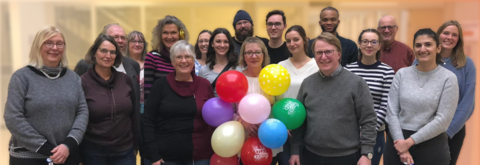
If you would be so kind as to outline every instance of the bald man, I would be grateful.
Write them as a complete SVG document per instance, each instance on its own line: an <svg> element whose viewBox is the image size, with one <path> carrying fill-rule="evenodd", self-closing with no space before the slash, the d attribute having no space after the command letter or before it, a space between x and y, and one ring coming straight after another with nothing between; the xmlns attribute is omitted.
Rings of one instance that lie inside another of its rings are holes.
<svg viewBox="0 0 480 165"><path fill-rule="evenodd" d="M380 61L389 65L393 68L395 73L401 68L411 66L415 58L412 49L403 43L395 40L395 36L398 30L396 19L393 16L387 15L382 17L379 21L377 30L379 31L383 38L382 50L382 54L380 58Z"/></svg>

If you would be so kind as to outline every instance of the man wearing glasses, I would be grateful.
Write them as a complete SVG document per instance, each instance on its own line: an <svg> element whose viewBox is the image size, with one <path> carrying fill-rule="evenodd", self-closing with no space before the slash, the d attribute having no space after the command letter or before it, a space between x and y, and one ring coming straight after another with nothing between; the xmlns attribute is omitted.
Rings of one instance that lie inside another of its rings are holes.
<svg viewBox="0 0 480 165"><path fill-rule="evenodd" d="M395 17L388 15L382 17L379 21L377 30L379 31L383 38L382 50L382 54L380 58L380 61L387 64L392 67L395 73L401 68L411 66L415 59L412 49L403 43L395 40L395 36L398 30L398 28Z"/></svg>
<svg viewBox="0 0 480 165"><path fill-rule="evenodd" d="M249 37L252 37L254 32L253 25L253 21L250 16L247 12L243 10L239 10L236 14L234 18L233 24L235 31L234 42L234 48L235 48L234 52L238 54L240 53L240 50L244 40ZM269 44L268 43L268 39L255 36L260 39L264 42L265 45Z"/></svg>
<svg viewBox="0 0 480 165"><path fill-rule="evenodd" d="M281 61L288 59L290 56L290 54L285 41L283 41L282 36L284 31L287 26L286 22L286 18L283 11L279 10L273 10L268 13L266 17L266 21L268 36L269 34L270 39L266 45L270 59L270 63L273 64L277 64Z"/></svg>
<svg viewBox="0 0 480 165"><path fill-rule="evenodd" d="M341 37L337 32L337 28L340 23L339 17L339 13L337 9L333 7L327 7L321 10L319 24L323 32L327 32L332 34L338 38L340 40L342 49L341 64L341 66L345 66L350 63L355 62L357 61L358 57L358 48L355 42L352 41L352 40ZM309 41L309 56L313 58L314 54L312 50L311 49L314 41L313 39Z"/></svg>

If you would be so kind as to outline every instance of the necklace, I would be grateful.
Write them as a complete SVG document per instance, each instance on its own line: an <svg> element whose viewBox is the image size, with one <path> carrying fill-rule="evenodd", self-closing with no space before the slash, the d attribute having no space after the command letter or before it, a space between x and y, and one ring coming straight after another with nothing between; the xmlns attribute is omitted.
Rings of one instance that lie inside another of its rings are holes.
<svg viewBox="0 0 480 165"><path fill-rule="evenodd" d="M446 61L447 62L452 58L448 58L444 60L442 59L444 65L446 65Z"/></svg>
<svg viewBox="0 0 480 165"><path fill-rule="evenodd" d="M54 77L49 76L48 74L43 71L44 70L39 69L46 77L53 80L54 79L56 79L60 76L61 72L61 71Z"/></svg>
<svg viewBox="0 0 480 165"><path fill-rule="evenodd" d="M423 90L423 88L425 85L426 84L427 84L431 75L429 75L426 81L423 85L420 86L420 82L421 84L418 74L418 70L419 69L415 68L416 69L417 77L418 84L420 88L420 90Z"/></svg>

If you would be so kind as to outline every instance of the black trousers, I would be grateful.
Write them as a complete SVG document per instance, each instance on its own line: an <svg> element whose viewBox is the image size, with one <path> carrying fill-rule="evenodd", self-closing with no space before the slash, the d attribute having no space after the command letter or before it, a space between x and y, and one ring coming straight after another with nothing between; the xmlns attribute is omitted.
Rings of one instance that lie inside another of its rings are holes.
<svg viewBox="0 0 480 165"><path fill-rule="evenodd" d="M445 132L431 139L416 145L412 146L409 151L412 156L415 165L449 165L450 161L450 153L448 143L448 137ZM394 142L391 136L387 136L387 139L384 151L384 165L404 165L400 158L394 146ZM405 139L409 138L412 134L416 133L413 131L403 130L403 134Z"/></svg>
<svg viewBox="0 0 480 165"><path fill-rule="evenodd" d="M360 151L356 152L356 153L345 156L337 157L325 157L317 155L311 152L304 147L303 152L301 158L301 165L357 165L358 162L361 156L361 155Z"/></svg>
<svg viewBox="0 0 480 165"><path fill-rule="evenodd" d="M451 158L450 165L456 165L461 149L463 145L464 139L466 135L466 130L465 125L458 133L453 136L453 138L448 140L448 142L450 150L450 154Z"/></svg>

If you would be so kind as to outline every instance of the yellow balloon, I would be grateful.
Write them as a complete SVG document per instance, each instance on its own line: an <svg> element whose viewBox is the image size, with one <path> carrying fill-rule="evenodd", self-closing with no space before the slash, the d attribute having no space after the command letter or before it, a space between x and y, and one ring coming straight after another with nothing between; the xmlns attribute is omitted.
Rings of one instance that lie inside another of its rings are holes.
<svg viewBox="0 0 480 165"><path fill-rule="evenodd" d="M261 89L266 93L270 95L277 96L282 94L287 91L290 85L291 81L290 75L288 71L282 66L277 64L270 64L263 68L260 73L259 77L259 81Z"/></svg>
<svg viewBox="0 0 480 165"><path fill-rule="evenodd" d="M241 123L237 121L230 121L220 125L220 126L216 128L212 136L211 143L213 149L216 154L222 157L231 157L239 153L244 143L245 139L245 134L244 129Z"/></svg>

